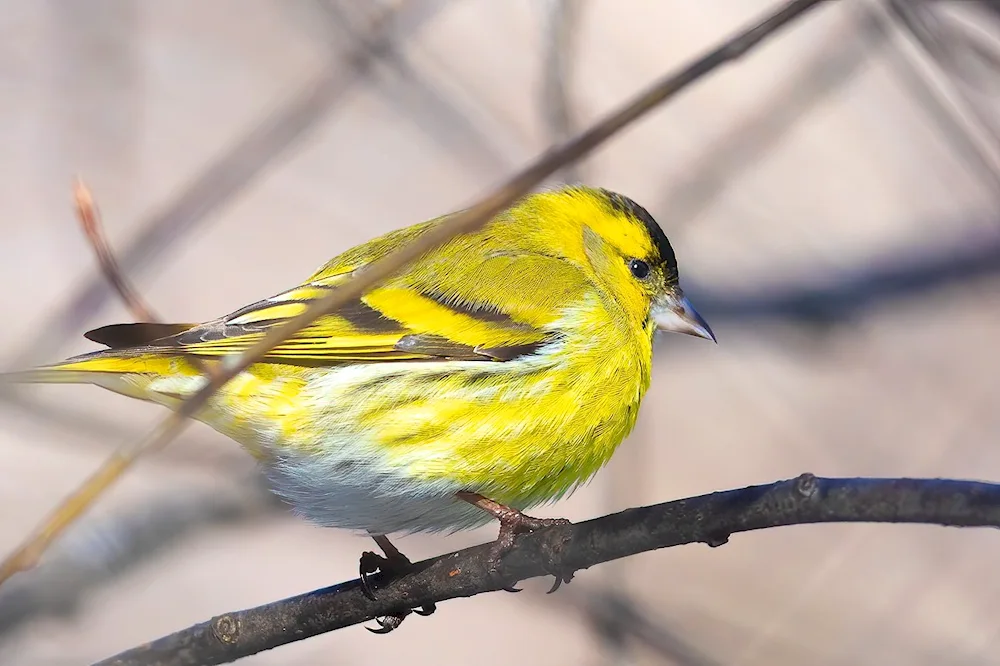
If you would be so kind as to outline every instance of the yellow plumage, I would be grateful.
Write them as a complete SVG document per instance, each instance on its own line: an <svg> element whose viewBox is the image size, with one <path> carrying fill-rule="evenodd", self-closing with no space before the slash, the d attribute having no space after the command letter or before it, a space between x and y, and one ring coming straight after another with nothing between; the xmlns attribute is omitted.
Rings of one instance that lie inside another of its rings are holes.
<svg viewBox="0 0 1000 666"><path fill-rule="evenodd" d="M478 232L453 239L349 305L327 315L277 347L218 392L197 417L242 444L260 460L274 488L302 514L322 524L378 533L464 529L488 522L491 514L455 496L462 490L519 510L564 496L599 471L633 427L642 397L649 386L654 332L658 327L708 337L712 334L680 293L673 251L654 220L634 202L608 191L579 187L535 194L522 200ZM89 382L126 395L171 406L197 390L202 380L189 355L211 365L227 354L238 353L360 269L438 223L434 220L390 233L342 253L296 287L203 325L122 324L95 330L87 336L112 347L21 375L20 380Z"/></svg>

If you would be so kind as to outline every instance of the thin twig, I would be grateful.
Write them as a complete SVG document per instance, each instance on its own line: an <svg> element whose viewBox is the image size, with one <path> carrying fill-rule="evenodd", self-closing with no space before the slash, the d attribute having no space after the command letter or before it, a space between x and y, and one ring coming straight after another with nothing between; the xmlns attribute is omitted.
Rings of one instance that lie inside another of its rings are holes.
<svg viewBox="0 0 1000 666"><path fill-rule="evenodd" d="M160 448L179 434L187 424L188 420L203 408L217 389L256 362L277 345L309 325L319 317L356 298L381 281L395 274L411 262L458 235L476 230L561 167L585 155L624 128L718 67L741 57L780 28L825 0L792 0L770 16L736 35L676 73L665 77L574 139L549 151L498 189L464 211L457 213L382 259L372 263L344 284L312 303L306 311L271 330L242 354L227 356L197 391L142 440L122 446L83 484L59 505L23 543L0 566L0 584L15 573L34 567L51 542L94 503L143 453Z"/></svg>
<svg viewBox="0 0 1000 666"><path fill-rule="evenodd" d="M103 274L116 291L132 314L134 319L139 322L157 322L161 321L123 274L113 253L104 235L100 215L92 194L79 177L74 185L74 200L78 218L99 262ZM213 370L199 358L185 352L181 354L201 373L209 373Z"/></svg>
<svg viewBox="0 0 1000 666"><path fill-rule="evenodd" d="M149 306L127 280L121 270L104 235L100 215L92 194L88 188L79 177L74 186L74 201L76 213L84 232L94 251L103 274L118 294L137 322L154 322L159 320Z"/></svg>
<svg viewBox="0 0 1000 666"><path fill-rule="evenodd" d="M551 528L521 537L493 575L488 572L489 543L416 563L411 574L389 581L376 579L379 590L375 602L365 596L358 579L246 610L227 613L100 662L96 666L176 666L222 664L272 648L418 606L499 590L522 580L557 573L562 576L602 563L652 550L693 543L721 546L735 533L790 525L838 522L920 523L960 527L984 526L1000 528L1000 484L938 479L832 479L805 474L793 479L632 509L576 524Z"/></svg>

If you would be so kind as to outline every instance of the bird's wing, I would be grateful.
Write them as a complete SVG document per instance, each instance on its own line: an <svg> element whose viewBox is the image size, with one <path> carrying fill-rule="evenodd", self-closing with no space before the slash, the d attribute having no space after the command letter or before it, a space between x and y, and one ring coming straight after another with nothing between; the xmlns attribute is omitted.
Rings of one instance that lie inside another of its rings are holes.
<svg viewBox="0 0 1000 666"><path fill-rule="evenodd" d="M274 347L261 360L266 362L320 365L367 362L415 360L451 360L506 361L532 353L559 332L537 325L546 321L546 312L531 313L532 294L520 290L508 308L476 303L436 289L426 289L398 280L375 289L333 311ZM216 357L245 351L269 331L305 311L310 304L350 277L351 271L333 275L330 271L288 291L242 308L222 318L199 325L118 324L88 332L87 338L118 348L130 348L138 351L170 354L180 352L200 357ZM535 298L536 310L547 307L543 299Z"/></svg>
<svg viewBox="0 0 1000 666"><path fill-rule="evenodd" d="M463 309L408 288L384 287L370 292L324 316L272 349L262 360L271 362L324 364L431 359L506 360L532 351L545 342L546 333L485 310ZM157 342L156 346L168 345L197 356L216 356L242 352L275 327L302 313L312 302L324 296L335 284L329 279L323 283L309 283L243 308L221 319L191 329Z"/></svg>
<svg viewBox="0 0 1000 666"><path fill-rule="evenodd" d="M504 249L485 251L484 236L466 235L453 240L448 246L427 254L399 275L328 314L274 347L261 361L321 365L385 361L458 359L484 361L507 361L532 353L561 333L557 321L566 304L577 299L587 282L580 272L558 257ZM247 306L217 320L189 327L182 325L157 325L140 330L121 325L91 331L87 337L108 344L122 339L124 347L168 354L181 352L201 357L216 357L245 351L274 327L280 326L351 277L356 271L390 253L397 245L413 240L439 221L433 221L397 230L356 247L331 260L298 287Z"/></svg>

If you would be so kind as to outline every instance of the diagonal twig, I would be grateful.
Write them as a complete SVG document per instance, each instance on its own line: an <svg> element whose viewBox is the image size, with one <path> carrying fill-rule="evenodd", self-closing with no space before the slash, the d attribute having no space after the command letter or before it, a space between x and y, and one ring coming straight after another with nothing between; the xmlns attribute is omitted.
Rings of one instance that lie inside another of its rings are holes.
<svg viewBox="0 0 1000 666"><path fill-rule="evenodd" d="M347 282L311 304L307 310L268 332L245 352L225 357L199 389L143 439L123 445L88 479L58 506L24 542L0 564L0 584L14 574L34 566L50 543L93 504L143 453L161 448L182 431L191 417L204 407L218 388L245 370L274 347L328 312L356 298L381 281L393 275L414 260L459 234L475 231L561 167L585 155L615 134L718 67L741 57L778 30L826 0L791 0L766 18L737 34L674 74L666 76L575 138L547 152L498 189L465 210L455 214L414 240L368 266Z"/></svg>
<svg viewBox="0 0 1000 666"><path fill-rule="evenodd" d="M807 473L794 479L709 494L620 512L581 523L549 528L520 537L493 576L488 571L489 543L418 562L411 573L391 581L378 580L379 592L375 602L365 595L358 579L254 608L227 613L99 662L96 666L179 666L224 664L268 649L422 605L499 590L525 579L555 574L563 576L605 562L661 548L701 542L713 547L724 545L732 534L789 525L838 522L918 523L960 527L1000 527L1000 484L938 479L819 478Z"/></svg>
<svg viewBox="0 0 1000 666"><path fill-rule="evenodd" d="M93 249L98 260L102 273L138 322L157 322L161 321L127 279L121 269L104 235L100 216L92 194L79 177L74 186L74 199L77 215L85 234ZM195 356L182 351L183 357L200 372L208 374L214 370Z"/></svg>
<svg viewBox="0 0 1000 666"><path fill-rule="evenodd" d="M84 232L94 251L103 274L118 294L136 321L154 322L158 320L149 306L125 277L118 264L104 235L100 215L91 192L81 179L77 178L74 187L74 201L76 213Z"/></svg>

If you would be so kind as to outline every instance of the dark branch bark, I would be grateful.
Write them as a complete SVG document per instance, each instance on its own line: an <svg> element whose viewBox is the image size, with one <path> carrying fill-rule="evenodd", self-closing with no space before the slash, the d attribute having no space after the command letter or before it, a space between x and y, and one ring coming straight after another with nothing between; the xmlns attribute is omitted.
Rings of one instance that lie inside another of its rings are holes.
<svg viewBox="0 0 1000 666"><path fill-rule="evenodd" d="M630 510L581 523L546 529L520 538L494 577L489 575L485 563L490 546L482 545L416 563L413 573L379 587L377 602L366 599L356 580L246 610L228 613L100 662L97 666L174 666L220 664L315 635L358 624L400 609L493 591L522 580L558 572L564 575L604 562L647 551L692 543L705 543L713 547L725 544L731 534L780 526L828 522L878 522L1000 527L1000 485L940 479L833 479L804 474L796 479L727 491Z"/></svg>

